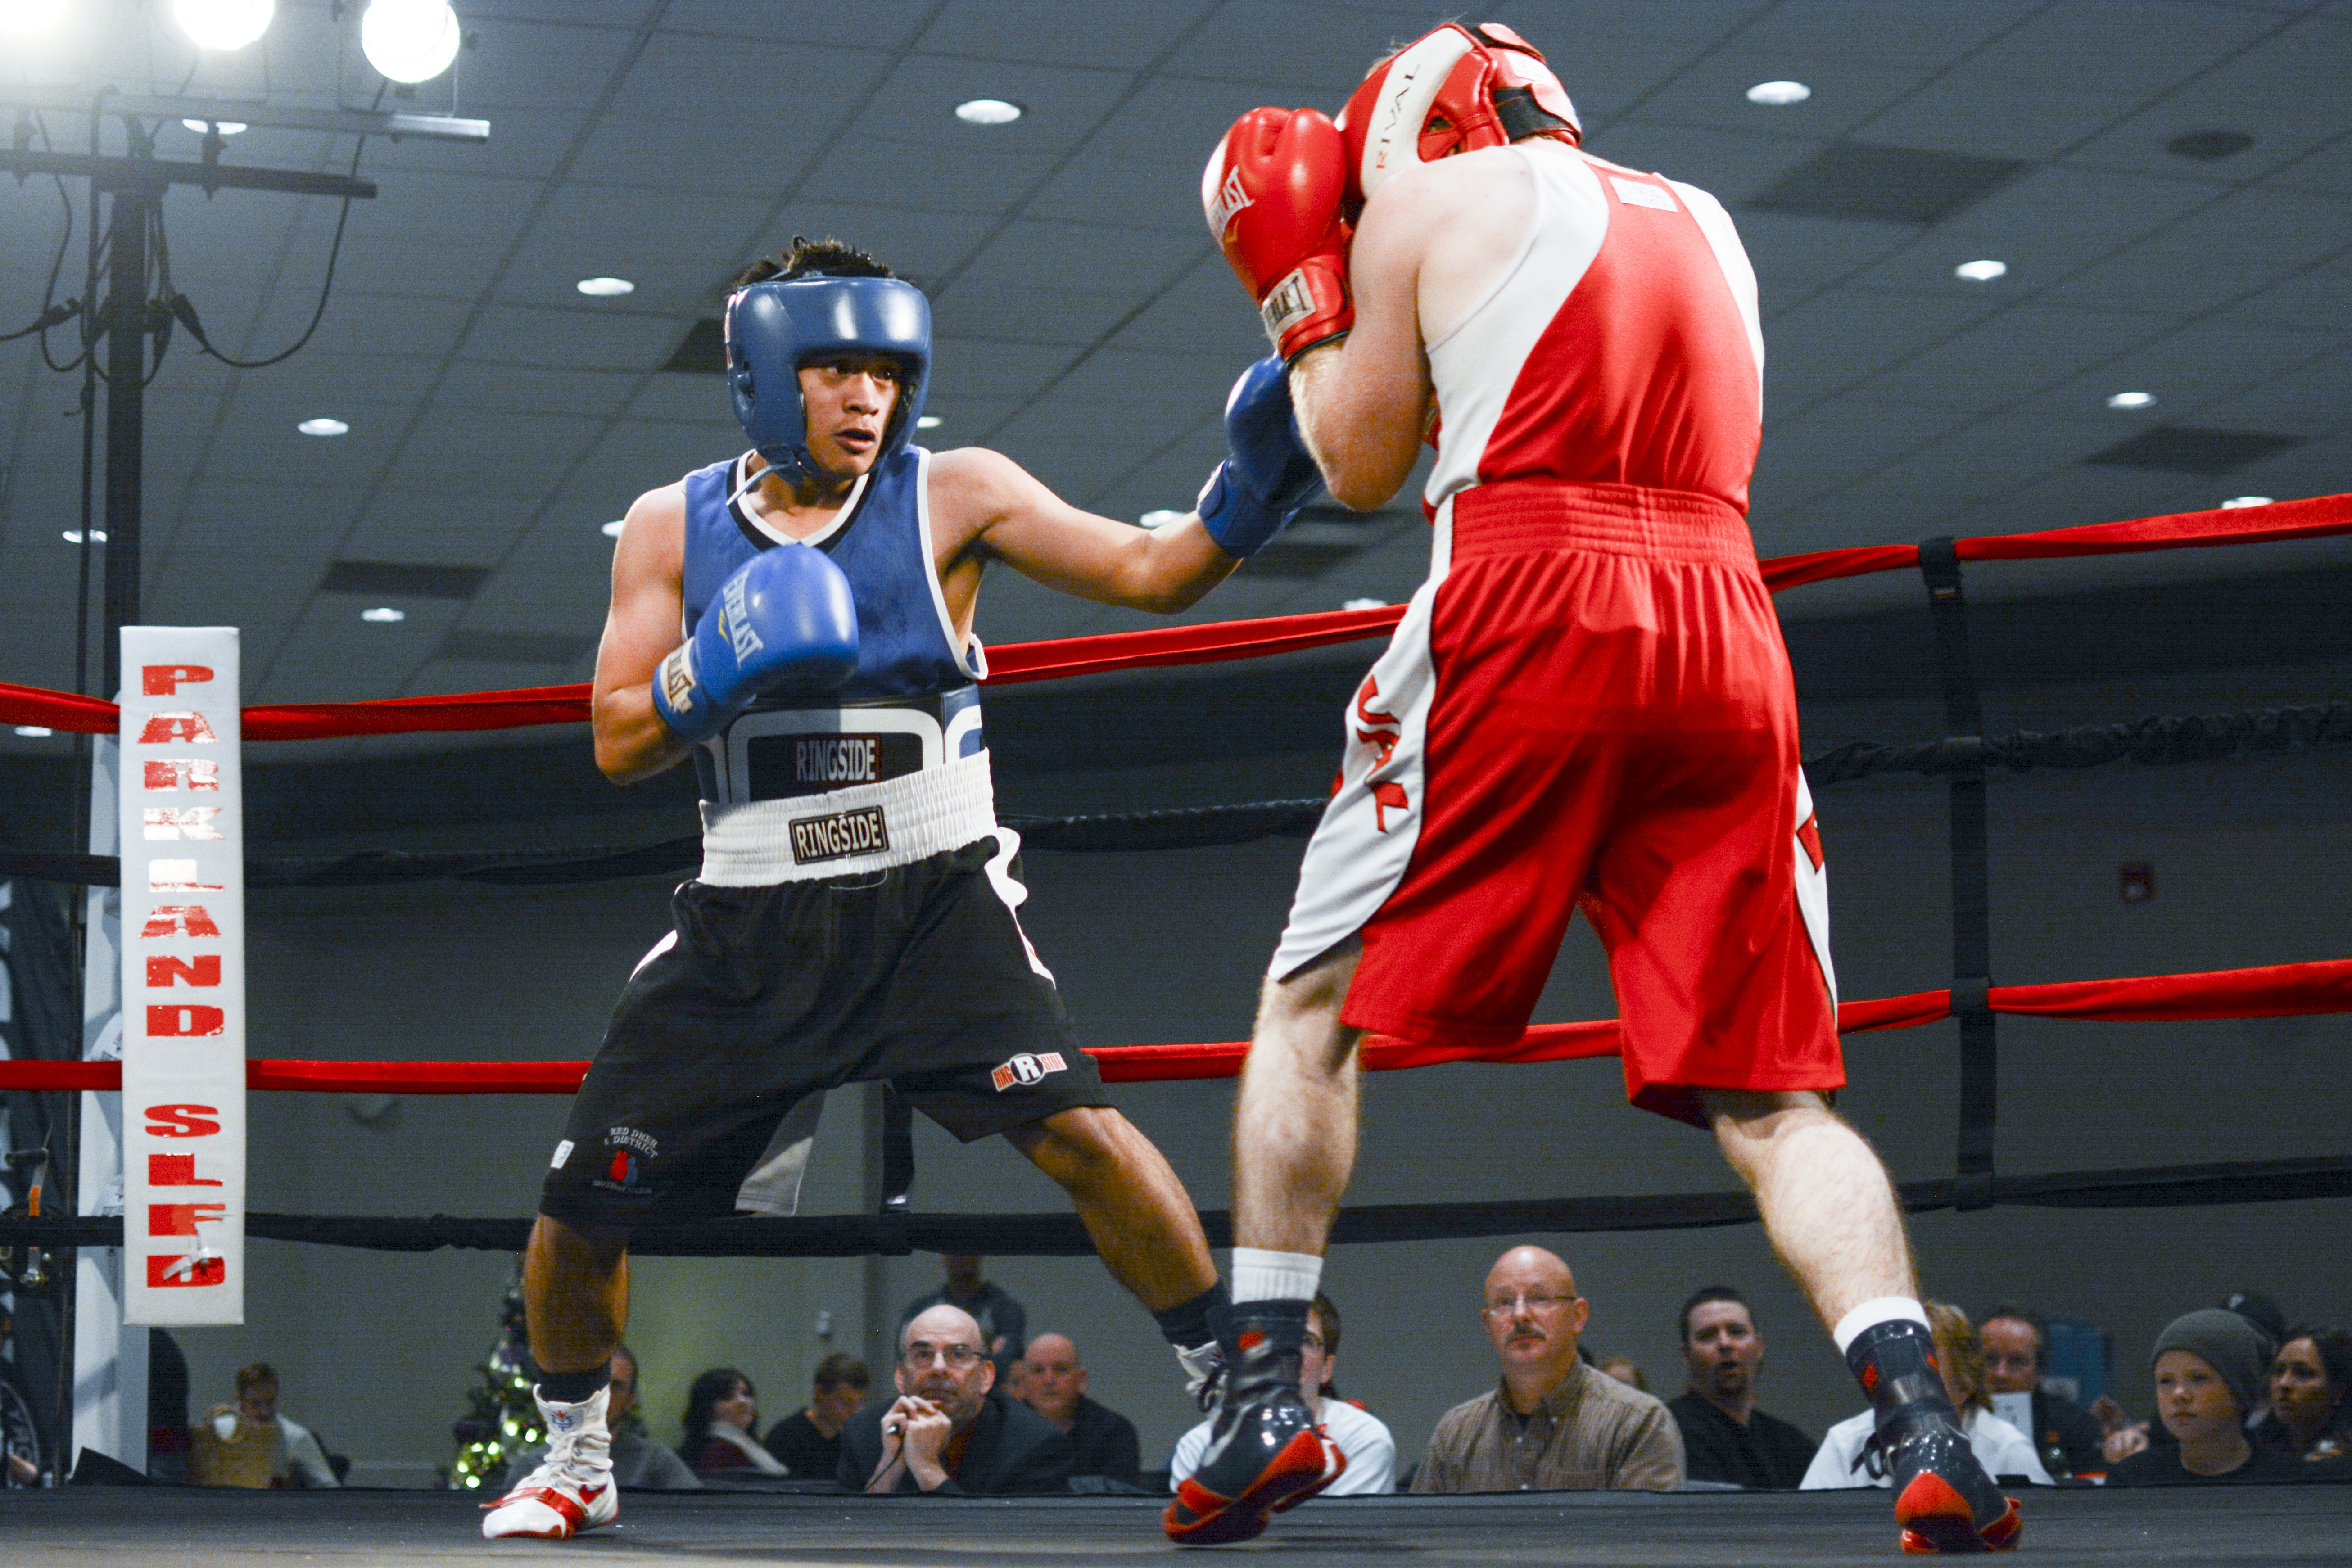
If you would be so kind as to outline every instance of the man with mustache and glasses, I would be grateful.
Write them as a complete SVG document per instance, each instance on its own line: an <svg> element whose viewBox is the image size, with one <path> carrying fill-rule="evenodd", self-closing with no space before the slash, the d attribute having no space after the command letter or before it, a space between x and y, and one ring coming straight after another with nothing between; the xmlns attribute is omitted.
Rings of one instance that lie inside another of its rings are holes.
<svg viewBox="0 0 2352 1568"><path fill-rule="evenodd" d="M1569 1489L1681 1489L1685 1479L1685 1452L1675 1423L1661 1401L1587 1366L1579 1358L1578 1342L1591 1312L1565 1261L1544 1248L1530 1246L1513 1248L1499 1258L1486 1280L1481 1319L1501 1364L1498 1387L1452 1409L1440 1420L1412 1485L1414 1492L1444 1493Z"/></svg>
<svg viewBox="0 0 2352 1568"><path fill-rule="evenodd" d="M1074 1450L1069 1437L1037 1414L995 1389L995 1371L977 1321L958 1307L940 1304L918 1315L901 1330L899 1357L893 1374L900 1397L887 1407L869 1407L844 1425L837 1479L850 1491L973 1495L1066 1491Z"/></svg>

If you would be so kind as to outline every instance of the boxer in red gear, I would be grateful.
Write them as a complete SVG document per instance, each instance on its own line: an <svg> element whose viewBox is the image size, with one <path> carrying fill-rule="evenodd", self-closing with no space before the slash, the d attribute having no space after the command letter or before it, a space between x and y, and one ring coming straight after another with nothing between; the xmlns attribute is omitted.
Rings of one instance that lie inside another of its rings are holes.
<svg viewBox="0 0 2352 1568"><path fill-rule="evenodd" d="M1344 294L1318 296L1319 337L1285 341L1307 316L1267 323L1287 354L1299 426L1335 498L1360 510L1382 505L1410 476L1424 435L1438 454L1423 499L1433 525L1432 573L1349 706L1341 782L1306 854L1291 919L1271 965L1236 1113L1233 1389L1192 1495L1169 1510L1172 1539L1240 1539L1312 1489L1308 1449L1263 1362L1290 1338L1354 1161L1358 1044L1366 1031L1422 1042L1507 1043L1524 1029L1573 910L1583 908L1609 952L1632 1102L1707 1129L1757 1198L1766 1227L1872 1398L1906 1551L1982 1550L2014 1544L2019 1516L1969 1455L1940 1388L1898 1202L1875 1152L1829 1106L1842 1082L1822 849L1801 771L1792 677L1744 516L1760 432L1762 346L1754 276L1728 215L1705 191L1583 153L1572 105L1535 49L1505 27L1447 25L1379 64L1326 136L1314 111L1254 110L1220 146L1203 183L1211 226L1254 299L1269 300L1268 273L1323 255L1357 200Z"/></svg>

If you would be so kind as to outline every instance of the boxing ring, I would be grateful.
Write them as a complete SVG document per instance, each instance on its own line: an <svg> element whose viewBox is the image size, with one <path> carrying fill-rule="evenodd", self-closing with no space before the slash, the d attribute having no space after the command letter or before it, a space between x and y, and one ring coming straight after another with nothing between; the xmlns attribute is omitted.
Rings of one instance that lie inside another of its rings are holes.
<svg viewBox="0 0 2352 1568"><path fill-rule="evenodd" d="M1850 745L1806 763L1814 791L1886 772L1943 779L1950 791L1952 984L1942 989L1840 1003L1841 1035L1912 1029L1952 1016L1961 1026L1960 1088L1954 1173L1902 1187L1912 1212L2015 1205L2068 1208L2168 1206L2352 1196L2352 1159L2329 1157L2008 1176L1993 1163L2000 1016L2127 1023L2352 1013L2352 959L2003 986L1990 974L1986 855L1987 781L2000 771L2194 762L2352 744L2352 704L2137 721L2051 734L1986 737L1976 689L1961 565L2305 540L2352 533L2352 494L2030 533L1813 552L1761 563L1772 592L1875 573L1919 571L1928 595L1948 732L1924 742ZM1890 1546L1879 1493L1808 1495L1330 1500L1285 1521L1265 1543L1309 1563L1411 1556L1434 1563L1742 1563L1883 1561ZM887 1504L827 1496L635 1497L614 1542L653 1560L745 1556L812 1563L992 1562L1030 1554L1112 1561L1167 1552L1141 1500ZM470 1505L450 1496L216 1497L187 1491L9 1493L5 1526L60 1563L169 1549L175 1563L286 1550L421 1563L476 1551ZM2320 1487L2116 1498L2072 1489L2033 1497L2030 1550L2045 1562L2340 1563L2352 1489ZM838 1258L928 1251L1073 1257L1093 1250L1072 1214L923 1214L908 1202L914 1167L905 1109L892 1098L883 1123L883 1205L876 1214L654 1224L637 1232L632 1250L656 1256ZM1402 605L992 647L991 685L1273 656L1379 637L1398 623ZM1356 1206L1341 1213L1334 1244L1718 1226L1756 1219L1744 1192ZM366 887L446 877L502 885L554 885L689 870L699 853L692 837L616 853L418 855L375 852L328 860L246 860L251 887ZM573 686L352 703L248 706L240 716L247 742L585 722L589 689ZM586 1070L582 1061L373 1062L248 1059L243 1079L252 1092L404 1095L569 1094ZM1031 847L1071 850L1200 847L1307 831L1323 803L1306 799L1105 816L1008 820ZM245 1236L393 1251L521 1248L530 1219L253 1213L243 1215ZM1363 1065L1378 1072L1472 1060L1507 1066L1613 1056L1613 1020L1538 1025L1498 1048L1368 1039ZM1235 1077L1246 1042L1090 1047L1107 1081L1139 1082ZM0 719L92 734L113 734L122 719L114 703L0 684ZM126 1238L119 1215L0 1218L0 1247L120 1247ZM0 1089L105 1092L122 1088L120 1061L0 1061ZM122 880L114 858L0 853L0 873L103 888ZM1203 1215L1213 1246L1231 1243L1229 1215Z"/></svg>

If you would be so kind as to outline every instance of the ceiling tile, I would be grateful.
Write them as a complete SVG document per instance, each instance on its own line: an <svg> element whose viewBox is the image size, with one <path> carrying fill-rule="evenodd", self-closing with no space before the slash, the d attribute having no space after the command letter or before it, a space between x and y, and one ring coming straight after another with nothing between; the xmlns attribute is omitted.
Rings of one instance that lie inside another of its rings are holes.
<svg viewBox="0 0 2352 1568"><path fill-rule="evenodd" d="M1071 26L1068 7L1050 0L949 0L920 36L918 46L924 54L1073 66L1134 69L1145 66L1216 7L1217 0L1169 0L1105 16L1098 26Z"/></svg>
<svg viewBox="0 0 2352 1568"><path fill-rule="evenodd" d="M2103 363L2163 331L2167 325L2161 319L2037 306L2019 306L1967 329L1868 383L1871 388L1894 398L1977 410L1993 408L2080 374L2084 365Z"/></svg>
<svg viewBox="0 0 2352 1568"><path fill-rule="evenodd" d="M463 352L470 359L508 365L536 365L554 369L652 371L668 359L685 323L671 318L615 313L585 309L561 309L498 305L484 310L465 342Z"/></svg>
<svg viewBox="0 0 2352 1568"><path fill-rule="evenodd" d="M2297 269L2342 254L2352 238L2343 205L2273 192L2251 190L2231 195L2199 210L2100 265L2084 269L2049 291L2049 299L2089 305L2188 312L2201 310L2269 286Z"/></svg>
<svg viewBox="0 0 2352 1568"><path fill-rule="evenodd" d="M837 9L777 5L745 5L740 0L675 0L661 12L665 31L697 33L727 40L764 39L792 44L900 48L912 46L925 20L938 11L936 0L862 0L856 5Z"/></svg>

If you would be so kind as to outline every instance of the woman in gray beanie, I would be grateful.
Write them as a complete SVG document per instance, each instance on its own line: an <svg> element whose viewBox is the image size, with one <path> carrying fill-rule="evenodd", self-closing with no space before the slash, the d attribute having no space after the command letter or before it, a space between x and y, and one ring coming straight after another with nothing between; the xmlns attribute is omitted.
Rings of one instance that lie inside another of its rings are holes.
<svg viewBox="0 0 2352 1568"><path fill-rule="evenodd" d="M2271 1346L2252 1324L2234 1311L2212 1309L2192 1311L2172 1321L2157 1340L2153 1360L2159 1418L2178 1441L2178 1447L2148 1448L2124 1459L2108 1476L2110 1486L2288 1481L2305 1479L2313 1468L2279 1453L2253 1448L2245 1433L2245 1418L2262 1396Z"/></svg>

